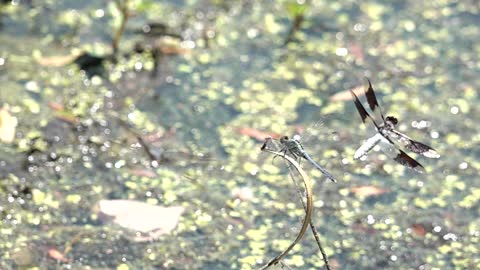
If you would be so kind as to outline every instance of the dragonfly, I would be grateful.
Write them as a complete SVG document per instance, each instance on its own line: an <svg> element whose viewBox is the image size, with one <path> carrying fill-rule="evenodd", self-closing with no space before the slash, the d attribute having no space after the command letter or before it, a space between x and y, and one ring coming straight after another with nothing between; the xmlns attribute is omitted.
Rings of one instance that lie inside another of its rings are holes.
<svg viewBox="0 0 480 270"><path fill-rule="evenodd" d="M306 160L313 166L321 172L325 176L333 182L337 182L336 178L324 168L314 161L311 157L306 151L304 147L300 141L300 137L296 135L292 139L287 136L283 136L278 140L280 145L280 150L284 155L288 155L292 156L295 160L299 161L302 158ZM262 146L262 151L266 147L267 143ZM268 138L267 140L273 141L273 138Z"/></svg>
<svg viewBox="0 0 480 270"><path fill-rule="evenodd" d="M440 156L433 148L423 143L419 142L396 130L395 127L398 123L398 119L393 116L389 116L385 117L379 105L372 85L369 79L367 78L368 84L368 88L365 92L368 105L373 113L377 107L382 119L380 124L376 122L372 116L366 111L356 94L351 89L350 91L354 99L355 106L361 117L363 123L370 121L373 125L376 131L376 134L368 139L364 144L357 149L354 155L354 159L359 159L364 156L374 148L379 143L386 154L394 153L393 159L397 162L420 173L425 171L424 167L417 161L404 152L394 141L398 142L407 149L413 152L429 158L439 158Z"/></svg>
<svg viewBox="0 0 480 270"><path fill-rule="evenodd" d="M284 266L291 270L282 260L293 247L301 240L305 233L305 232L309 223L315 236L317 243L324 254L322 247L318 239L318 234L312 222L311 217L313 209L312 192L312 187L310 179L300 166L299 163L302 158L306 160L323 173L327 178L336 183L336 179L326 170L315 162L305 150L305 149L300 141L300 135L295 135L292 140L287 136L283 136L278 139L274 139L271 137L266 138L260 150L275 154L275 157L281 157L287 161L291 179L292 179L296 187L306 213L300 232L292 244L283 252L260 269L265 269L280 262ZM300 177L305 185L305 194L302 193L298 183ZM324 256L324 261L328 267L328 260L325 255ZM317 126L323 120L318 120L313 127ZM304 202L303 198L304 194L306 198L306 202Z"/></svg>
<svg viewBox="0 0 480 270"><path fill-rule="evenodd" d="M273 259L267 264L258 270L268 269L271 266L280 263L290 269L282 260L293 248L297 244L298 244L303 237L306 231L309 223L313 227L311 219L313 211L312 186L310 179L300 166L298 162L291 156L285 154L269 147L266 146L271 143L275 144L272 138L270 137L265 139L264 143L261 148L261 151L265 151L275 155L275 157L281 157L288 163L288 167L290 171L290 175L295 185L300 196L301 201L304 209L305 209L305 215L302 226L297 235L295 239L283 252ZM294 171L298 172L301 178L305 188L305 192L306 202L304 202L302 193L298 184L298 180L295 175Z"/></svg>

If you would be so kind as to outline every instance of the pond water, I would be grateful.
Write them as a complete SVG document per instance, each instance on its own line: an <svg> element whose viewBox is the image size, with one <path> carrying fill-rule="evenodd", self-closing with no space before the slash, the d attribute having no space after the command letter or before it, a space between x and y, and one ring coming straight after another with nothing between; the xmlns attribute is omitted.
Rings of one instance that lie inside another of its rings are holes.
<svg viewBox="0 0 480 270"><path fill-rule="evenodd" d="M480 183L478 178L480 149L479 108L480 42L480 7L476 1L306 1L148 1L2 1L0 5L0 161L0 269L257 269L281 252L293 241L305 213L284 164L259 150L265 136L280 134L290 135L308 130L311 139L305 146L311 156L339 180L333 184L305 162L304 168L313 180L314 220L332 269L480 269ZM412 154L426 169L423 175L403 167L378 150L368 154L365 160L353 160L354 152L370 134L361 121L348 90L365 86L365 76L371 79L383 111L399 118L398 130L435 148L441 157L435 160ZM183 211L147 220L172 220L175 228L151 237L133 237L134 232L102 218L97 209L101 200L131 200ZM310 231L283 260L293 269L324 269L324 262ZM129 15L122 30L121 7L125 4ZM311 127L318 119L326 119L322 125Z"/></svg>

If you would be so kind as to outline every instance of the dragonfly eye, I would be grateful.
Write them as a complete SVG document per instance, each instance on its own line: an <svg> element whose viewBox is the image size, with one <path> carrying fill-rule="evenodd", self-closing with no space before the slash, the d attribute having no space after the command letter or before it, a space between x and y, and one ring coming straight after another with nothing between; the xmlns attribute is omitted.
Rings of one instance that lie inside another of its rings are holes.
<svg viewBox="0 0 480 270"><path fill-rule="evenodd" d="M387 121L393 124L394 125L396 125L398 123L398 119L392 116L387 116L386 118L386 122Z"/></svg>

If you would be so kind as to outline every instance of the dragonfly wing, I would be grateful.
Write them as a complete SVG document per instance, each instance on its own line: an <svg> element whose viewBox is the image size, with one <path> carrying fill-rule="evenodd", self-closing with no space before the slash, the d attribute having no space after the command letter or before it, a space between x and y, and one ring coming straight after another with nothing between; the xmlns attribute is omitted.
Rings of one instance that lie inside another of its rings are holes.
<svg viewBox="0 0 480 270"><path fill-rule="evenodd" d="M374 112L377 106L379 109L382 119L385 119L382 111L379 105L374 91L371 83L369 79L367 78L366 78L368 82L369 85L367 90L365 93L370 109Z"/></svg>
<svg viewBox="0 0 480 270"><path fill-rule="evenodd" d="M328 136L332 136L336 134L336 132L334 131L329 130L329 128L324 127L326 122L329 118L327 116L323 115L322 115L319 120L318 120L312 125L311 125L307 128L302 130L301 128L297 130L298 133L293 136L294 141L295 140L300 141L304 144L309 145L307 144L312 144L314 143L310 143L316 138Z"/></svg>
<svg viewBox="0 0 480 270"><path fill-rule="evenodd" d="M434 149L427 145L412 139L406 135L402 133L395 130L393 130L393 134L395 138L409 150L415 153L417 153L429 158L439 158L440 156Z"/></svg>
<svg viewBox="0 0 480 270"><path fill-rule="evenodd" d="M274 139L270 137L268 138L266 138L262 146L261 145L261 150L268 149L276 151L282 151L282 147L283 148L279 141L276 139Z"/></svg>
<svg viewBox="0 0 480 270"><path fill-rule="evenodd" d="M329 179L333 182L337 182L335 178L325 169L319 165L306 153L304 153L303 157L309 161L312 165L320 171Z"/></svg>
<svg viewBox="0 0 480 270"><path fill-rule="evenodd" d="M369 118L378 129L378 126L372 117L366 110L363 106L358 98L355 93L351 90L349 91L354 99L354 103L356 107L356 108L360 115L363 123L366 123L366 119Z"/></svg>
<svg viewBox="0 0 480 270"><path fill-rule="evenodd" d="M395 161L420 173L424 173L425 171L424 167L417 161L405 153L404 151L400 150L399 151L399 152L395 158L394 159Z"/></svg>
<svg viewBox="0 0 480 270"><path fill-rule="evenodd" d="M417 161L400 149L395 144L391 139L383 137L383 138L379 143L383 152L397 162L402 165L412 169L419 173L424 173L425 171L424 167Z"/></svg>
<svg viewBox="0 0 480 270"><path fill-rule="evenodd" d="M367 140L364 144L357 149L354 155L354 159L359 159L364 156L374 148L383 138L383 137L380 133L376 133L376 134L368 139Z"/></svg>

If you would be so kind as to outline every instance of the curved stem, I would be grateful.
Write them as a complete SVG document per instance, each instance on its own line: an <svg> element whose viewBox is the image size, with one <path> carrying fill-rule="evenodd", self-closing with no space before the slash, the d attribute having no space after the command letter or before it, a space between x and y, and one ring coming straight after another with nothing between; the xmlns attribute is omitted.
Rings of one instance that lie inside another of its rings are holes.
<svg viewBox="0 0 480 270"><path fill-rule="evenodd" d="M123 3L119 0L115 0L115 4L117 8L120 12L121 18L120 26L119 27L116 31L113 37L112 42L112 47L113 53L115 56L118 51L119 43L122 36L125 30L126 24L129 17L130 16L128 8L128 0L123 0Z"/></svg>
<svg viewBox="0 0 480 270"><path fill-rule="evenodd" d="M271 139L267 139L264 144L261 148L262 151L268 152L284 159L298 171L301 177L305 187L307 200L306 205L306 214L304 218L302 226L296 238L288 248L260 269L261 270L266 269L273 265L275 265L281 261L290 251L303 237L307 229L311 219L313 210L312 187L311 181L307 174L305 173L296 160L280 152L274 151L266 147L267 142Z"/></svg>
<svg viewBox="0 0 480 270"><path fill-rule="evenodd" d="M317 244L322 255L322 258L325 264L325 268L328 270L332 270L329 264L328 258L324 249L320 241L320 238L318 232L315 227L312 220L310 220L310 227L311 229ZM292 179L297 188L299 195L299 197L306 212L307 208L305 202L304 202L302 194L300 190L296 179L291 170L290 172L290 176Z"/></svg>

